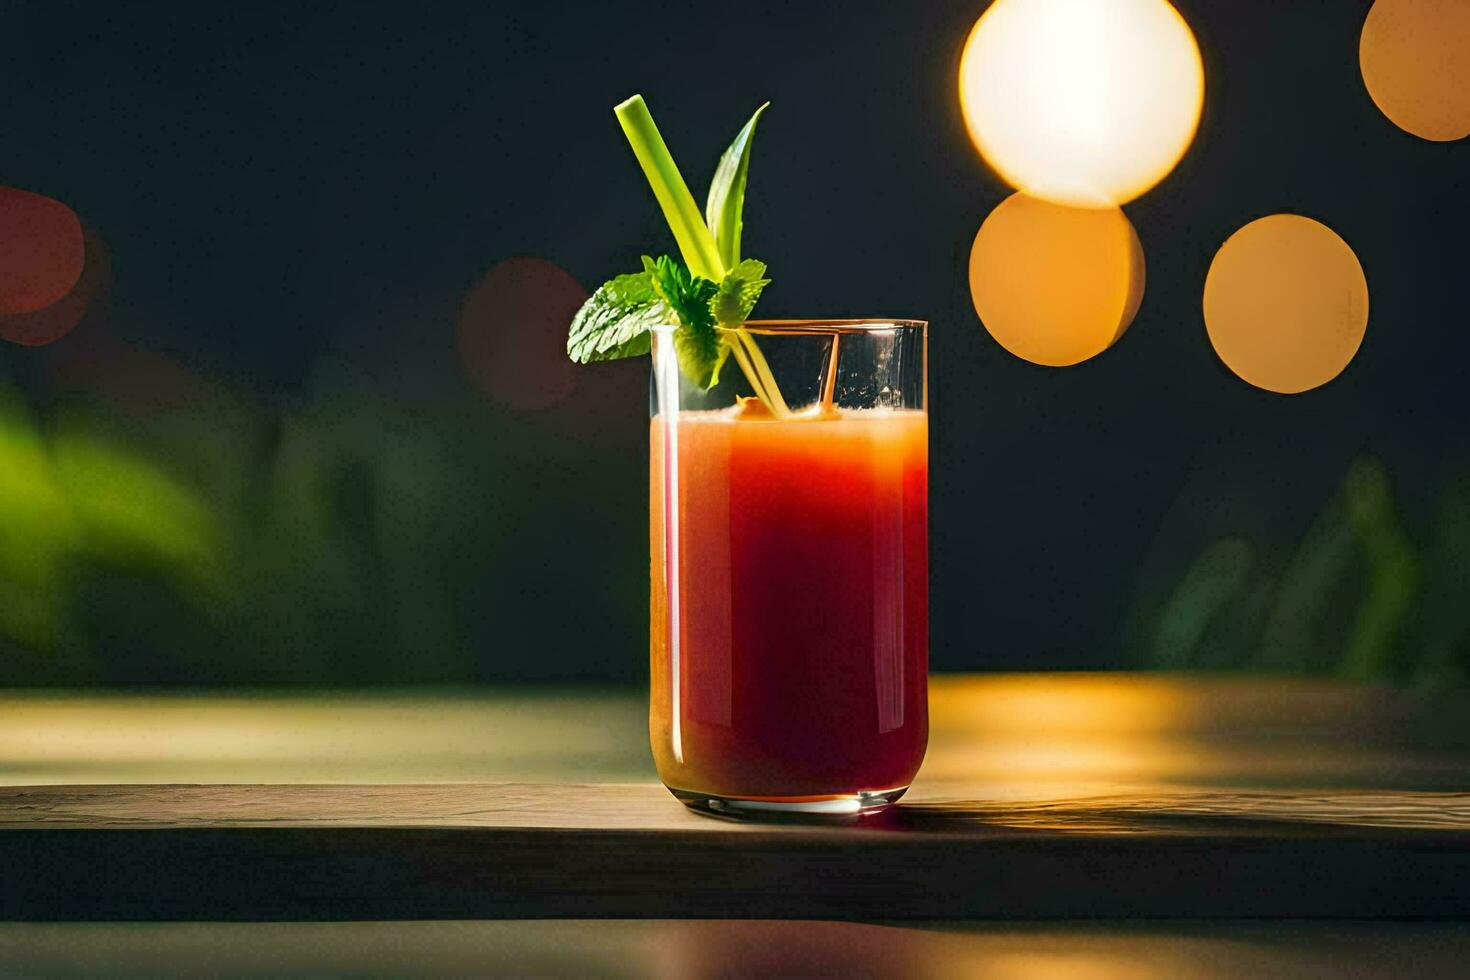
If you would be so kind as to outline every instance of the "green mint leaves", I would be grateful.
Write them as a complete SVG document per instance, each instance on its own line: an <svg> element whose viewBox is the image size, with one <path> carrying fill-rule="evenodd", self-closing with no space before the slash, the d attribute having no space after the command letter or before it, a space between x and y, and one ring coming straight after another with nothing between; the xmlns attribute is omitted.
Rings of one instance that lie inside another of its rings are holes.
<svg viewBox="0 0 1470 980"><path fill-rule="evenodd" d="M693 383L709 389L718 383L721 369L732 353L753 390L778 418L790 414L753 336L742 327L769 281L764 262L740 258L744 203L753 133L768 103L759 107L720 158L708 193L705 213L702 217L642 98L636 95L615 107L615 114L678 245L683 263L664 255L656 260L643 257L644 271L610 279L589 298L572 320L567 346L569 357L580 363L642 355L651 350L650 330L674 325L673 342L681 372Z"/></svg>
<svg viewBox="0 0 1470 980"><path fill-rule="evenodd" d="M737 264L719 285L711 301L711 311L717 323L725 327L739 326L747 320L759 296L770 280L765 277L766 265L758 260L748 259Z"/></svg>
<svg viewBox="0 0 1470 980"><path fill-rule="evenodd" d="M654 288L651 273L645 272L619 276L605 283L585 302L572 321L567 344L568 355L572 360L581 363L644 355L650 352L649 328L672 322L672 315Z"/></svg>
<svg viewBox="0 0 1470 980"><path fill-rule="evenodd" d="M616 277L598 289L574 317L568 341L568 356L580 363L643 355L650 351L649 331L662 325L675 325L674 340L681 370L693 382L707 388L714 387L730 350L719 329L737 327L744 323L769 279L765 279L765 264L751 258L741 262L719 283L691 274L685 265L665 255L656 260L644 255L644 272Z"/></svg>
<svg viewBox="0 0 1470 980"><path fill-rule="evenodd" d="M710 305L718 290L718 285L710 280L692 275L687 268L664 255L655 260L645 256L643 260L646 272L651 276L654 288L665 304L676 313L679 325L674 334L674 344L681 371L692 382L708 389L717 384L720 369L728 355L728 351L716 329L716 321Z"/></svg>

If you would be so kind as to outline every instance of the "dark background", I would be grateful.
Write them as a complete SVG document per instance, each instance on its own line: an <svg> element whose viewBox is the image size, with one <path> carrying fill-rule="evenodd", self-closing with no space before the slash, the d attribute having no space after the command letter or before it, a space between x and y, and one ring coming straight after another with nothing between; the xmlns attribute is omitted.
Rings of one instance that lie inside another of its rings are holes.
<svg viewBox="0 0 1470 980"><path fill-rule="evenodd" d="M1470 145L1425 143L1393 127L1366 95L1356 61L1365 2L1178 2L1204 52L1207 88L1201 131L1177 171L1127 209L1147 254L1147 290L1135 324L1113 350L1073 369L1044 369L1010 357L984 332L970 304L964 265L979 222L1007 194L966 138L954 86L960 49L984 2L934 3L567 3L279 5L6 5L0 180L68 203L110 255L111 284L70 334L43 348L0 345L0 383L10 448L32 446L30 478L56 490L83 530L63 533L33 495L0 490L0 575L25 602L0 611L0 681L21 684L321 683L635 679L646 675L646 364L636 361L568 370L533 310L464 322L462 328L511 334L478 346L514 365L509 376L567 396L532 410L494 397L506 365L463 364L455 338L465 296L497 262L531 256L560 265L586 290L672 244L610 111L627 94L643 92L698 197L720 151L758 103L772 100L756 141L744 241L772 270L762 316L917 316L931 321L933 667L943 670L1184 667L1308 670L1437 681L1462 675L1470 620L1461 605L1470 550L1465 362L1470 349ZM1281 210L1319 218L1350 242L1368 275L1372 317L1358 358L1325 388L1290 398L1255 390L1228 373L1209 348L1199 305L1213 251L1246 221ZM120 531L91 524L97 458L133 511Z"/></svg>

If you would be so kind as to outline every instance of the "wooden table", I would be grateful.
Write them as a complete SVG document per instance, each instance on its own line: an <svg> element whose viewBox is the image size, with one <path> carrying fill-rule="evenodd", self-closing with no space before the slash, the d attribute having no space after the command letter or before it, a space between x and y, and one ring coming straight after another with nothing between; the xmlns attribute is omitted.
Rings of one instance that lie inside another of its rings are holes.
<svg viewBox="0 0 1470 980"><path fill-rule="evenodd" d="M1462 977L1470 957L1470 942L1457 922L1213 921L958 923L903 925L811 921L683 920L480 921L221 923L0 923L0 973L27 976L375 976L650 977L677 980L723 977L954 978L983 977L989 980L1240 980Z"/></svg>
<svg viewBox="0 0 1470 980"><path fill-rule="evenodd" d="M15 920L270 920L520 918L794 918L900 920L1162 917L1463 918L1470 914L1470 699L1326 683L1084 675L935 678L930 759L909 799L888 816L845 825L730 822L689 814L653 782L645 754L641 697L624 691L517 695L82 698L14 695L0 706L0 918Z"/></svg>

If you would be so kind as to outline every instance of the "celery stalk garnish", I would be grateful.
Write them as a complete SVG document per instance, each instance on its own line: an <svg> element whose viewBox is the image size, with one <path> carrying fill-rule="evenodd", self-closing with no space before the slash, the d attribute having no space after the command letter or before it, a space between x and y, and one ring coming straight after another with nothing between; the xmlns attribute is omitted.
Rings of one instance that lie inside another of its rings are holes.
<svg viewBox="0 0 1470 980"><path fill-rule="evenodd" d="M653 120L641 95L635 95L616 107L614 112L659 204L690 272L718 284L724 277L725 272L716 243Z"/></svg>
<svg viewBox="0 0 1470 980"><path fill-rule="evenodd" d="M788 417L791 412L781 393L770 368L754 339L747 329L742 326L728 330L728 335L733 336L736 342L731 348L737 355L737 363L742 364L742 370L763 404L778 418Z"/></svg>
<svg viewBox="0 0 1470 980"><path fill-rule="evenodd" d="M683 264L667 256L643 258L644 271L616 277L597 289L573 319L568 340L568 355L579 363L640 355L650 351L649 331L663 324L675 324L673 340L681 373L707 389L717 385L722 367L731 354L755 394L776 418L791 415L767 362L745 324L768 281L764 262L740 258L743 206L753 133L766 104L759 107L720 159L702 216L641 96L634 96L616 107L615 114L675 238Z"/></svg>

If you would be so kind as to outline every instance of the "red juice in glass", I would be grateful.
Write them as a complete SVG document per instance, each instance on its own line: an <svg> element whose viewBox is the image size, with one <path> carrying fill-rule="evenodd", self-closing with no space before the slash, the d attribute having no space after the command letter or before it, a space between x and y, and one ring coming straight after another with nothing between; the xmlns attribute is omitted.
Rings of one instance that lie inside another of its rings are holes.
<svg viewBox="0 0 1470 980"><path fill-rule="evenodd" d="M689 805L718 811L765 810L848 813L883 807L906 789L922 762L927 736L927 418L923 397L923 325L909 322L816 323L752 325L776 369L818 365L811 387L815 403L779 419L750 401L719 409L676 406L664 391L651 425L651 743L663 783ZM823 344L819 357L798 348Z"/></svg>

